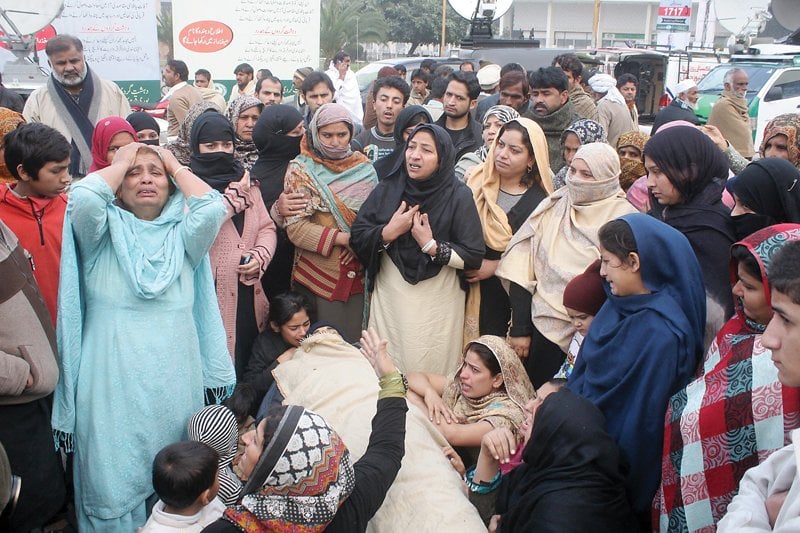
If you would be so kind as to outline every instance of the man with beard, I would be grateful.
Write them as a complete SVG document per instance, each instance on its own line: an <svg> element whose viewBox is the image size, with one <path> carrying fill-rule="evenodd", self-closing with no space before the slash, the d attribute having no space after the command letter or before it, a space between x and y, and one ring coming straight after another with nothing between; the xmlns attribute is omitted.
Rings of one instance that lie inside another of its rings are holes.
<svg viewBox="0 0 800 533"><path fill-rule="evenodd" d="M366 129L356 136L351 143L352 150L364 153L370 161L374 162L392 152L396 146L394 135L395 124L398 116L404 107L410 96L410 87L403 79L397 76L389 76L376 79L373 86L374 107L377 118L377 124L371 128Z"/></svg>
<svg viewBox="0 0 800 533"><path fill-rule="evenodd" d="M442 100L444 111L442 115L435 123L445 129L450 136L456 151L456 161L465 153L474 151L482 146L482 128L480 123L471 118L470 112L475 108L480 91L480 86L476 76L470 73L454 72L447 77L448 82L446 91Z"/></svg>
<svg viewBox="0 0 800 533"><path fill-rule="evenodd" d="M740 68L732 68L726 72L723 80L724 88L721 96L714 105L708 119L708 125L716 126L733 147L745 158L750 159L755 154L747 100L746 96L749 80L747 72Z"/></svg>
<svg viewBox="0 0 800 533"><path fill-rule="evenodd" d="M281 104L283 100L283 88L281 80L271 74L257 80L255 87L255 95L265 106Z"/></svg>
<svg viewBox="0 0 800 533"><path fill-rule="evenodd" d="M567 76L561 68L549 66L530 73L531 101L531 109L523 115L533 120L542 128L547 140L551 170L556 173L564 164L560 142L561 136L564 130L580 117L575 112L569 99L568 82Z"/></svg>
<svg viewBox="0 0 800 533"><path fill-rule="evenodd" d="M45 50L52 71L46 85L33 91L25 104L23 115L28 122L40 122L52 127L64 135L71 144L71 150L69 171L73 178L84 176L92 162L91 143L95 124L101 119L110 116L127 116L132 112L128 100L115 83L101 79L88 66L85 61L82 42L74 36L62 34L48 41Z"/></svg>
<svg viewBox="0 0 800 533"><path fill-rule="evenodd" d="M659 111L655 118L651 131L651 135L654 135L660 127L669 122L680 120L686 121L699 126L699 120L694 111L695 106L699 96L697 86L694 80L690 79L685 79L673 87L671 91L674 96L674 98L670 104Z"/></svg>
<svg viewBox="0 0 800 533"><path fill-rule="evenodd" d="M562 69L567 77L569 88L569 98L576 113L582 118L597 121L598 117L596 105L593 99L584 90L582 86L583 74L583 64L575 53L568 53L557 56L551 65Z"/></svg>
<svg viewBox="0 0 800 533"><path fill-rule="evenodd" d="M247 63L241 63L235 67L234 72L236 82L236 86L232 87L228 102L228 107L237 97L245 95L254 95L255 90L254 71L253 67Z"/></svg>

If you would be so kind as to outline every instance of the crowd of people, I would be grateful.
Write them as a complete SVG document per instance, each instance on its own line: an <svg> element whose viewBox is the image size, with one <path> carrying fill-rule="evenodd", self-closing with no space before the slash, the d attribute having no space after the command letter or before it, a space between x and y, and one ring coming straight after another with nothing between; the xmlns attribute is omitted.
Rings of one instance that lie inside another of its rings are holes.
<svg viewBox="0 0 800 533"><path fill-rule="evenodd" d="M586 74L578 57L567 53L530 73L518 64L447 67L425 59L419 69L383 68L363 101L347 53L337 53L326 72L302 66L293 73L294 98L284 100L283 82L266 69L236 65L236 83L227 102L215 89L210 71L199 68L191 85L186 63L171 59L163 69L168 132L145 112L132 113L121 90L89 69L79 39L61 34L46 43L52 76L18 111L0 107L3 158L0 173L0 465L0 528L28 532L61 521L60 529L110 532L365 531L420 452L407 444L422 431L450 476L458 476L479 529L494 531L689 531L790 530L800 519L796 496L800 484L793 444L800 436L800 117L781 114L767 125L761 145L754 148L746 114L747 72L732 67L708 125L698 126L693 110L698 91L690 79L671 87L675 99L657 115L651 136L639 130L634 75ZM372 368L379 383L357 371L327 377L347 389L366 391L357 405L340 405L325 391L297 406L297 381L335 368L337 356L345 368ZM333 408L366 408L358 443ZM10 472L21 479L21 489L7 506Z"/></svg>

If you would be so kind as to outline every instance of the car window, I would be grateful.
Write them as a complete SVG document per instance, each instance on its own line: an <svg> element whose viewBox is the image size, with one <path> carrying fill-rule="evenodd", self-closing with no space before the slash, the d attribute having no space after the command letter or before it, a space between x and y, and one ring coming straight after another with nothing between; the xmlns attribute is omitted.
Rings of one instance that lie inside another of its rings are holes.
<svg viewBox="0 0 800 533"><path fill-rule="evenodd" d="M782 73L776 82L774 87L780 87L782 90L782 99L794 98L800 96L800 70L787 70L786 72Z"/></svg>
<svg viewBox="0 0 800 533"><path fill-rule="evenodd" d="M701 94L718 94L722 92L724 75L729 70L736 67L741 68L746 71L749 77L749 82L747 96L748 102L759 91L779 67L775 66L749 65L740 65L729 64L712 69L698 84L698 89Z"/></svg>

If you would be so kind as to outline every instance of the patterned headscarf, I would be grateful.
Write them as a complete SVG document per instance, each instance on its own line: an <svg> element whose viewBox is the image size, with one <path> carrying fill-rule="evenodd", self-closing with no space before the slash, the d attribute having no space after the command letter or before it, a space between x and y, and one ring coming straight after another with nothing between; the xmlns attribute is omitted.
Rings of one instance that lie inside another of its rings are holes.
<svg viewBox="0 0 800 533"><path fill-rule="evenodd" d="M450 408L457 417L464 417L467 423L476 423L483 420L488 421L496 428L505 427L516 432L525 419L524 405L535 396L535 392L521 361L511 347L500 336L484 335L469 343L464 351L460 366L450 380L443 393L444 404ZM467 398L461 393L460 374L467 353L473 344L480 344L489 349L497 358L503 378L503 388L478 399Z"/></svg>
<svg viewBox="0 0 800 533"><path fill-rule="evenodd" d="M560 141L562 149L568 133L572 133L576 135L582 145L597 142L607 142L607 134L603 126L594 120L586 119L581 119L574 122L567 128L563 132L561 136Z"/></svg>
<svg viewBox="0 0 800 533"><path fill-rule="evenodd" d="M333 519L338 509L353 491L355 479L349 451L339 435L319 415L300 406L288 406L274 433L265 447L243 491L244 495L241 504L226 510L223 517L243 531L287 531L322 532Z"/></svg>
<svg viewBox="0 0 800 533"><path fill-rule="evenodd" d="M220 484L218 496L226 506L234 505L240 496L242 489L242 483L230 468L236 454L239 436L238 424L232 411L225 406L214 404L205 407L196 412L190 419L188 423L188 436L190 440L204 443L216 451L219 456L219 480Z"/></svg>
<svg viewBox="0 0 800 533"><path fill-rule="evenodd" d="M192 149L190 143L191 129L196 119L205 112L214 111L222 114L222 110L215 104L207 100L203 100L189 108L186 115L183 123L179 125L178 134L176 139L165 144L164 147L171 151L181 165L189 166Z"/></svg>
<svg viewBox="0 0 800 533"><path fill-rule="evenodd" d="M796 167L800 167L800 136L798 136L798 129L800 129L800 116L796 113L787 113L777 116L767 123L765 129L762 143L759 150L762 158L765 157L765 150L767 142L778 134L784 134L787 138L787 145L789 156L789 161Z"/></svg>
<svg viewBox="0 0 800 533"><path fill-rule="evenodd" d="M640 159L636 160L620 157L621 170L620 179L620 185L625 192L632 186L635 181L646 173L641 155L647 142L650 138L649 134L639 131L630 131L620 135L616 148L618 152L621 147L633 147L638 149L640 153Z"/></svg>
<svg viewBox="0 0 800 533"><path fill-rule="evenodd" d="M239 115L243 112L254 107L258 107L260 112L263 108L263 103L255 97L251 95L242 95L233 100L225 112L225 116L230 122L236 132ZM258 151L253 140L247 141L242 140L237 134L236 139L234 155L237 161L241 162L246 170L250 170L258 158Z"/></svg>
<svg viewBox="0 0 800 533"><path fill-rule="evenodd" d="M482 124L485 128L487 120L490 116L496 116L501 123L501 126L512 120L520 118L519 112L509 106L501 105L496 105L489 108L486 112L484 116ZM485 144L474 153L479 157L481 161L485 161L490 147Z"/></svg>
<svg viewBox="0 0 800 533"><path fill-rule="evenodd" d="M21 124L26 122L23 116L17 112L7 108L0 107L0 147L3 147L3 138L11 131L15 129ZM6 183L15 182L16 180L7 169L4 158L0 157L0 183Z"/></svg>

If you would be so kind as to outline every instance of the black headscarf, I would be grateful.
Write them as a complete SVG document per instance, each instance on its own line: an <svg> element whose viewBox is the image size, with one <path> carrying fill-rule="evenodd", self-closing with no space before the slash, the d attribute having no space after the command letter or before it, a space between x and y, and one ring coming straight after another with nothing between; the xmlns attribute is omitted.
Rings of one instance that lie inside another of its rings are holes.
<svg viewBox="0 0 800 533"><path fill-rule="evenodd" d="M215 112L206 112L199 116L192 126L190 136L190 144L191 148L190 165L192 172L218 191L223 192L229 183L241 179L244 173L244 168L241 163L235 160L234 154L225 152L199 153L199 145L206 142L223 141L235 142L235 133L232 125L222 114Z"/></svg>
<svg viewBox="0 0 800 533"><path fill-rule="evenodd" d="M619 449L605 428L605 419L600 410L587 400L565 388L546 398L536 413L531 436L523 452L523 463L505 477L498 494L496 509L501 516L500 531L565 532L570 531L617 532L633 530L630 507L625 495L624 476Z"/></svg>
<svg viewBox="0 0 800 533"><path fill-rule="evenodd" d="M302 137L293 137L286 135L303 122L303 118L299 111L289 105L274 105L265 107L258 120L253 131L253 140L258 151L258 158L251 170L251 178L259 180L263 200L269 210L284 189L284 179L288 163L300 154L300 144Z"/></svg>
<svg viewBox="0 0 800 533"><path fill-rule="evenodd" d="M737 238L742 239L758 230L779 223L800 223L800 171L788 161L780 158L766 158L749 164L733 181L733 191L740 201L754 212L732 217L737 233Z"/></svg>
<svg viewBox="0 0 800 533"><path fill-rule="evenodd" d="M698 195L714 180L727 181L729 167L726 157L710 138L696 128L688 126L675 126L661 131L652 137L645 145L643 154L654 161L682 196L685 203L689 203ZM651 198L651 206L658 203Z"/></svg>
<svg viewBox="0 0 800 533"><path fill-rule="evenodd" d="M404 162L405 141L403 139L403 133L408 127L411 120L419 115L425 115L425 123L432 123L433 121L428 111L423 106L413 105L403 109L398 116L395 124L394 131L395 149L390 153L374 162L373 166L380 181L397 171Z"/></svg>
<svg viewBox="0 0 800 533"><path fill-rule="evenodd" d="M157 122L149 113L143 112L134 112L129 114L126 120L134 129L137 133L143 130L150 129L154 130L160 135L161 130ZM155 146L159 146L159 139L148 139L146 140L139 140L138 142L149 145Z"/></svg>
<svg viewBox="0 0 800 533"><path fill-rule="evenodd" d="M466 270L479 268L485 249L481 223L469 187L457 180L454 172L455 150L449 135L443 128L432 124L419 124L409 137L409 141L421 132L429 132L435 139L439 164L432 176L424 180L415 180L408 176L404 157L396 171L379 183L361 207L351 229L350 245L367 269L368 278L373 284L379 263L379 252L382 247L381 232L403 200L410 207L420 205L419 213L428 215L434 239L440 242L448 242L452 248L464 261ZM387 252L407 283L413 284L435 277L443 266L434 263L427 254L422 253L419 245L409 231L391 243Z"/></svg>
<svg viewBox="0 0 800 533"><path fill-rule="evenodd" d="M720 149L701 130L688 126L676 126L660 131L647 142L643 153L654 161L683 197L683 203L663 206L651 195L649 214L675 228L687 237L697 257L703 273L707 295L723 307L725 321L731 317L734 311L732 295L730 290L729 253L730 246L737 240L729 208L722 203L722 195L729 170L727 159Z"/></svg>

